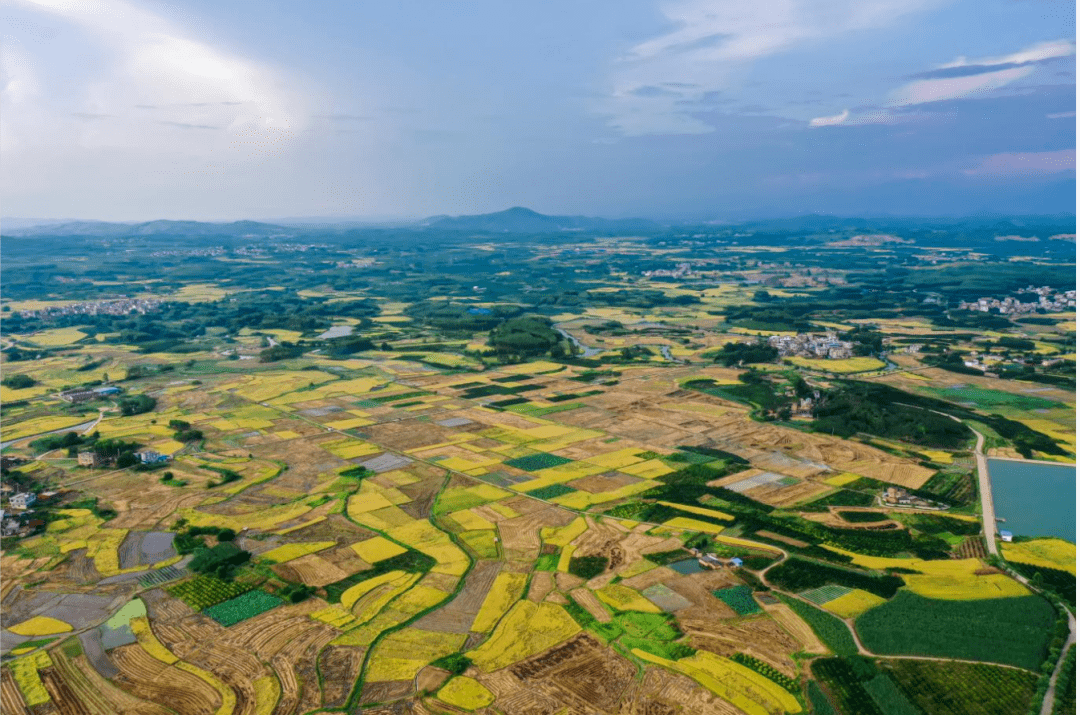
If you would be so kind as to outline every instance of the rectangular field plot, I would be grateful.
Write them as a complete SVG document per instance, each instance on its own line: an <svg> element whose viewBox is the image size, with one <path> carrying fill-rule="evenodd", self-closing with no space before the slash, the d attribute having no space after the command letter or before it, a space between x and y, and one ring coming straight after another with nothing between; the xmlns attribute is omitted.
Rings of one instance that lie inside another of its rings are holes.
<svg viewBox="0 0 1080 715"><path fill-rule="evenodd" d="M641 593L646 598L662 610L668 612L673 612L693 605L691 601L662 584L655 584L644 589Z"/></svg>
<svg viewBox="0 0 1080 715"><path fill-rule="evenodd" d="M805 591L799 594L805 599L818 605L822 605L828 602L841 597L851 592L851 588L835 585L827 585L821 587Z"/></svg>
<svg viewBox="0 0 1080 715"><path fill-rule="evenodd" d="M237 597L220 603L205 609L204 613L220 624L227 627L246 620L284 604L284 600L260 590L254 590Z"/></svg>
<svg viewBox="0 0 1080 715"><path fill-rule="evenodd" d="M563 457L547 453L539 453L529 456L508 460L504 463L508 466L527 471L533 472L562 465L572 462L570 459Z"/></svg>
<svg viewBox="0 0 1080 715"><path fill-rule="evenodd" d="M743 585L739 585L714 591L713 594L740 615L750 615L761 611L761 609L753 597L750 587Z"/></svg>
<svg viewBox="0 0 1080 715"><path fill-rule="evenodd" d="M785 475L769 472L763 472L754 476L726 485L727 489L740 493L743 493L753 488L773 484L780 487L787 478Z"/></svg>

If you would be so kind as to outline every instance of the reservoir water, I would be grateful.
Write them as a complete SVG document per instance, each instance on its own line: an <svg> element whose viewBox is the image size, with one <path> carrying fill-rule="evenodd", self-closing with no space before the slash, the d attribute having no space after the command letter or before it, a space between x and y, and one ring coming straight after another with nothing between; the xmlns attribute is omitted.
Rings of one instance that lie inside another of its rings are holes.
<svg viewBox="0 0 1080 715"><path fill-rule="evenodd" d="M1005 521L998 524L999 530L1011 531L1014 535L1037 536L1056 536L1076 543L1076 466L993 459L987 459L996 517Z"/></svg>

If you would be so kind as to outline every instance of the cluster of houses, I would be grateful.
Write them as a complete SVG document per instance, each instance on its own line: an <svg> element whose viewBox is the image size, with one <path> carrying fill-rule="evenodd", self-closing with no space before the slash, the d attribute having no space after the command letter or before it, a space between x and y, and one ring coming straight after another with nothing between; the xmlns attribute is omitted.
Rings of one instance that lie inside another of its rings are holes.
<svg viewBox="0 0 1080 715"><path fill-rule="evenodd" d="M32 531L42 524L42 520L34 518L31 508L38 500L38 495L32 492L10 493L14 491L9 485L4 485L3 490L8 495L7 502L7 509L0 509L0 535L6 536L23 535Z"/></svg>
<svg viewBox="0 0 1080 715"><path fill-rule="evenodd" d="M658 277L683 278L690 278L696 275L690 263L685 262L677 264L676 269L660 269L643 271L642 275L647 278Z"/></svg>
<svg viewBox="0 0 1080 715"><path fill-rule="evenodd" d="M121 388L114 386L105 386L88 389L82 389L70 390L60 393L59 397L69 403L75 404L108 397L118 395L122 392Z"/></svg>
<svg viewBox="0 0 1080 715"><path fill-rule="evenodd" d="M1076 308L1076 293L1075 289L1056 294L1049 286L1036 287L1030 286L1017 293L1032 293L1038 296L1037 302L1026 302L1011 296L1003 299L981 298L975 301L967 302L962 301L958 304L960 309L984 312L996 311L1002 314L1016 314L1035 313L1039 311L1050 312L1060 312Z"/></svg>
<svg viewBox="0 0 1080 715"><path fill-rule="evenodd" d="M113 462L113 458L94 451L79 451L77 457L79 466L91 468L107 466ZM148 449L135 452L141 464L149 465L166 463L170 459L169 455L162 454L154 450Z"/></svg>
<svg viewBox="0 0 1080 715"><path fill-rule="evenodd" d="M943 510L949 508L944 505L912 494L905 489L899 487L891 486L882 491L881 498L884 504L892 506L918 508L922 509Z"/></svg>
<svg viewBox="0 0 1080 715"><path fill-rule="evenodd" d="M724 558L720 557L713 553L707 553L695 548L691 548L690 551L692 555L698 558L698 563L704 568L710 569L733 568L737 568L743 566L743 561L740 557Z"/></svg>
<svg viewBox="0 0 1080 715"><path fill-rule="evenodd" d="M853 342L839 340L835 332L828 332L823 336L811 333L807 334L800 333L794 336L780 335L773 335L768 338L768 344L777 350L780 357L794 357L838 359L851 358L853 347Z"/></svg>
<svg viewBox="0 0 1080 715"><path fill-rule="evenodd" d="M48 318L69 315L125 315L135 313L144 314L157 309L163 302L159 300L151 299L121 298L123 299L108 300L79 303L63 306L53 306L38 310L30 310L20 311L21 316L29 318Z"/></svg>

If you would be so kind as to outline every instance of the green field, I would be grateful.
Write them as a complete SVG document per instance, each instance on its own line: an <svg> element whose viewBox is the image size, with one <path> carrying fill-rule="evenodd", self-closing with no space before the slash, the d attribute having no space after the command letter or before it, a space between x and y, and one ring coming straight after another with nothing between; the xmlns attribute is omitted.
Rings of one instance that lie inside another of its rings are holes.
<svg viewBox="0 0 1080 715"><path fill-rule="evenodd" d="M744 585L739 585L731 587L717 590L712 593L740 616L748 615L760 612L762 610L753 597L751 587Z"/></svg>
<svg viewBox="0 0 1080 715"><path fill-rule="evenodd" d="M569 463L573 461L564 457L546 453L539 453L532 455L508 460L503 464L525 471L537 471Z"/></svg>
<svg viewBox="0 0 1080 715"><path fill-rule="evenodd" d="M890 676L907 698L928 715L1024 715L1028 712L1034 695L1037 678L1035 674L995 666L953 662L935 662L911 660L889 660L881 662L881 668Z"/></svg>
<svg viewBox="0 0 1080 715"><path fill-rule="evenodd" d="M284 600L260 590L252 590L242 595L207 608L203 613L220 624L227 627L282 605Z"/></svg>
<svg viewBox="0 0 1080 715"><path fill-rule="evenodd" d="M967 601L929 599L902 590L897 596L887 603L865 613L856 620L856 627L865 646L873 652L900 655L920 655L1003 663L1033 670L1037 669L1045 658L1051 629L1055 619L1055 610L1046 600L1037 596Z"/></svg>
<svg viewBox="0 0 1080 715"><path fill-rule="evenodd" d="M839 619L798 599L778 594L777 595L785 603L801 618L807 622L818 637L830 650L839 655L854 655L858 653L858 648L851 633L843 622Z"/></svg>
<svg viewBox="0 0 1080 715"><path fill-rule="evenodd" d="M969 403L980 409L989 410L997 410L1005 408L1023 412L1041 409L1048 409L1064 407L1062 404L1035 396L1021 395L1003 391L965 385L961 387L937 388L925 388L921 391L936 397L959 403Z"/></svg>

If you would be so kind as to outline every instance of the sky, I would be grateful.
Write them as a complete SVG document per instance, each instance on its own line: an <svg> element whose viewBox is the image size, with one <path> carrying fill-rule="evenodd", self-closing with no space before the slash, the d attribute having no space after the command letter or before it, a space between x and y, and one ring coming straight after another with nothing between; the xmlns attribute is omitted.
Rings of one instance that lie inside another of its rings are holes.
<svg viewBox="0 0 1080 715"><path fill-rule="evenodd" d="M275 0L4 0L0 14L0 209L4 216L114 220L186 219L221 220L315 217L385 220L489 212L520 205L545 213L722 221L813 213L859 216L1074 212L1075 208L1076 83L1075 2L1053 0L618 0L296 1Z"/></svg>

